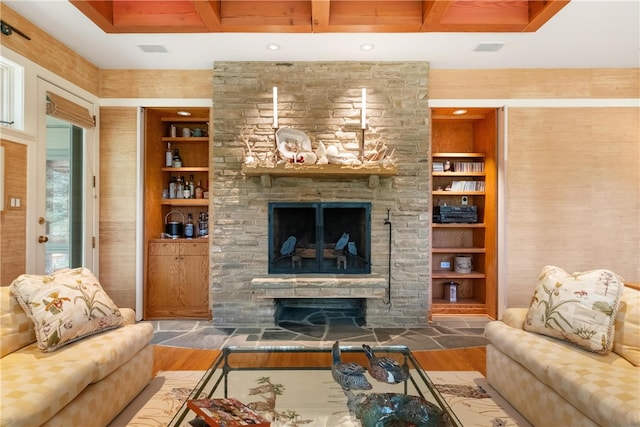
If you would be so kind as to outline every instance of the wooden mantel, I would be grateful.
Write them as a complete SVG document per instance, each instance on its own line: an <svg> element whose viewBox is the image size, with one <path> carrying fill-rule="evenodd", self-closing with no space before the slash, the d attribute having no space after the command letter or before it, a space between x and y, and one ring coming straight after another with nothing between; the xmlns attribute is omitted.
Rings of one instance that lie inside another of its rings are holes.
<svg viewBox="0 0 640 427"><path fill-rule="evenodd" d="M260 176L264 187L271 187L272 182L270 177L333 178L369 178L369 187L374 188L378 186L380 176L386 177L393 176L398 174L397 166L393 165L386 166L376 165L364 165L358 166L330 164L321 165L317 164L310 165L300 164L280 164L272 167L250 166L243 164L242 169L243 174L247 176Z"/></svg>

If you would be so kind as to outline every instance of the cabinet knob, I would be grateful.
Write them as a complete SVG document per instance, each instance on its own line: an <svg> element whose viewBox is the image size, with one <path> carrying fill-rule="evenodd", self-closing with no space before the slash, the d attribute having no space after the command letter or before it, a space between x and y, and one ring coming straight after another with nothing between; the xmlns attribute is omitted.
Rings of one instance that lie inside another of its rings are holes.
<svg viewBox="0 0 640 427"><path fill-rule="evenodd" d="M42 244L48 242L48 237L46 236L42 236L42 235L38 237L38 243Z"/></svg>

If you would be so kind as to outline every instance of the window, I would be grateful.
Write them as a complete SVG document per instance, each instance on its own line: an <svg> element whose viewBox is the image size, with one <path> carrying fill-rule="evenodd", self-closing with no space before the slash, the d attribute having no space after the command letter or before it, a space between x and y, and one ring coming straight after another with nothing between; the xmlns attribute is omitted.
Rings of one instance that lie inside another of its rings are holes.
<svg viewBox="0 0 640 427"><path fill-rule="evenodd" d="M24 130L24 68L18 64L3 57L0 57L0 125L7 126L20 130Z"/></svg>

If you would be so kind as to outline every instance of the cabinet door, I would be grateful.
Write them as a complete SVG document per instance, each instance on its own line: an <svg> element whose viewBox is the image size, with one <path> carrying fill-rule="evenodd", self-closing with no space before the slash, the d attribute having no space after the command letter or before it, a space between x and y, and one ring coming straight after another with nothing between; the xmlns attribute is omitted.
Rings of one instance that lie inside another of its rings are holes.
<svg viewBox="0 0 640 427"><path fill-rule="evenodd" d="M174 306L179 296L180 282L180 266L179 257L176 253L175 255L150 255L148 263L148 275L146 301L147 311L146 316L159 315L158 310Z"/></svg>
<svg viewBox="0 0 640 427"><path fill-rule="evenodd" d="M181 257L181 266L182 286L180 286L180 296L178 300L180 305L194 309L194 316L208 314L209 293L208 284L208 257L205 255L187 255Z"/></svg>

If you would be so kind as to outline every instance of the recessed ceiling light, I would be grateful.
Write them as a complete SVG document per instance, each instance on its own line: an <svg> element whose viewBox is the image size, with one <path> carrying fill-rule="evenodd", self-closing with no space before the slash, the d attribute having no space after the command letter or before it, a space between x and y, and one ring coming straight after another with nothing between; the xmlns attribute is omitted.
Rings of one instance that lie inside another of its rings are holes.
<svg viewBox="0 0 640 427"><path fill-rule="evenodd" d="M454 110L452 114L455 115L463 115L467 113L467 110L465 109L457 109L459 110Z"/></svg>
<svg viewBox="0 0 640 427"><path fill-rule="evenodd" d="M137 45L143 52L148 53L168 53L167 49L161 44L139 44Z"/></svg>
<svg viewBox="0 0 640 427"><path fill-rule="evenodd" d="M177 111L177 114L181 116L191 116L191 113L187 111L179 110L181 111Z"/></svg>
<svg viewBox="0 0 640 427"><path fill-rule="evenodd" d="M474 50L474 51L479 52L495 52L500 50L504 45L504 43L479 43Z"/></svg>
<svg viewBox="0 0 640 427"><path fill-rule="evenodd" d="M280 49L280 45L273 43L271 43L267 45L267 49L272 51L276 51Z"/></svg>
<svg viewBox="0 0 640 427"><path fill-rule="evenodd" d="M361 50L366 51L370 51L374 49L375 47L375 45L370 43L365 43L367 44L362 44L360 47Z"/></svg>

